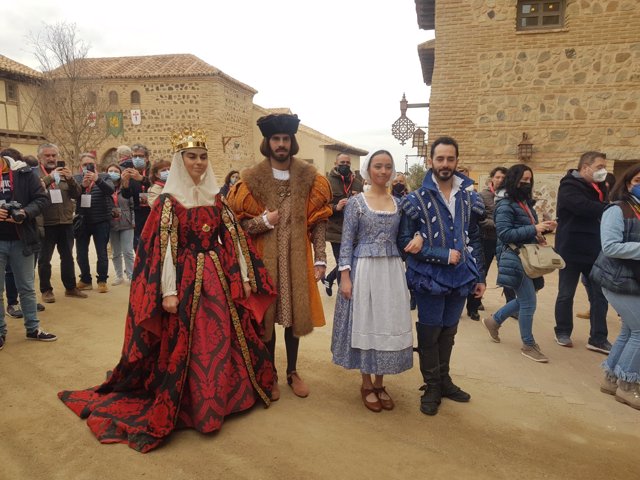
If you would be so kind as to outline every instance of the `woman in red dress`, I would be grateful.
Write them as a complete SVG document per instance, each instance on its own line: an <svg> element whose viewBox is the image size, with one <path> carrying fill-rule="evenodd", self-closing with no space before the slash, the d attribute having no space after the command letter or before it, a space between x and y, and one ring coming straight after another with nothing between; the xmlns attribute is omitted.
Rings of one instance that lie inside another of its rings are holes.
<svg viewBox="0 0 640 480"><path fill-rule="evenodd" d="M171 137L175 153L168 181L146 224L137 253L125 330L124 344L120 361L106 383L88 390L59 392L59 397L75 414L87 419L88 426L102 443L127 443L132 448L144 453L156 447L176 428L193 428L204 433L219 430L226 415L250 409L257 400L269 406L274 376L269 354L262 340L261 316L276 296L273 285L262 263L219 194L214 175L207 157L206 140L201 131L186 130Z"/></svg>

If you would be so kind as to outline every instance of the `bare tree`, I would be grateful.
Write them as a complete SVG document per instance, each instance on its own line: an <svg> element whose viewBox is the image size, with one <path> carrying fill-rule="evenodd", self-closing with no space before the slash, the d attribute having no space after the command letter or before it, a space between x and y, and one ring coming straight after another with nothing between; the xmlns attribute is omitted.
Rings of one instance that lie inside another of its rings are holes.
<svg viewBox="0 0 640 480"><path fill-rule="evenodd" d="M77 162L79 154L86 151L96 150L105 139L107 134L104 126L98 124L98 119L103 119L107 106L107 100L102 89L92 82L86 70L87 63L86 59L89 48L82 40L77 37L76 25L61 22L53 25L45 24L40 32L30 35L30 40L44 77L39 102L43 133L48 140L58 145L66 159L73 164Z"/></svg>

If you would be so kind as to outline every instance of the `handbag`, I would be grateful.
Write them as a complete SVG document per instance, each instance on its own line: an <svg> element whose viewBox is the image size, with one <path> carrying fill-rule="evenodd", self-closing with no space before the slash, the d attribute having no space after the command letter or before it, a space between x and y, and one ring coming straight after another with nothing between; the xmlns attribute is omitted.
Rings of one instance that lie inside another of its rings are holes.
<svg viewBox="0 0 640 480"><path fill-rule="evenodd" d="M530 278L534 279L552 272L558 269L564 269L566 264L562 257L550 246L546 245L532 244L525 244L520 247L510 243L510 248L517 254L520 259L526 275Z"/></svg>

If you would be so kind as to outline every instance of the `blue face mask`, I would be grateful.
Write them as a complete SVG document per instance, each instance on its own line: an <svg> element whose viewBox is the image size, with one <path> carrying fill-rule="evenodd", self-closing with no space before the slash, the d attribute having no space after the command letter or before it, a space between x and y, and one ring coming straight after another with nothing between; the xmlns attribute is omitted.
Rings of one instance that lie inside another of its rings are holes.
<svg viewBox="0 0 640 480"><path fill-rule="evenodd" d="M114 172L110 171L108 174L112 181L116 181L120 180L121 176L122 175L118 172Z"/></svg>
<svg viewBox="0 0 640 480"><path fill-rule="evenodd" d="M132 161L135 168L139 169L144 167L145 165L145 159L141 157L133 157Z"/></svg>
<svg viewBox="0 0 640 480"><path fill-rule="evenodd" d="M86 167L82 167L82 171L84 175L85 174L86 175L89 171Z"/></svg>
<svg viewBox="0 0 640 480"><path fill-rule="evenodd" d="M164 182L166 182L169 176L169 170L167 170L159 172L159 179Z"/></svg>
<svg viewBox="0 0 640 480"><path fill-rule="evenodd" d="M640 184L636 184L638 185L633 186L631 190L631 194L640 200Z"/></svg>

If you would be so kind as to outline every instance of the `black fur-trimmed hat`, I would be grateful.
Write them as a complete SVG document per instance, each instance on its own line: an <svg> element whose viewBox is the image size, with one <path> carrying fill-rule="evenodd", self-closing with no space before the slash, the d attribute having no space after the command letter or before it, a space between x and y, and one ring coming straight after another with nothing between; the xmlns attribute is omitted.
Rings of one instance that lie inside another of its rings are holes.
<svg viewBox="0 0 640 480"><path fill-rule="evenodd" d="M297 132L300 121L297 115L293 114L273 114L261 117L257 120L257 124L262 134L266 139L276 134L284 134L293 135Z"/></svg>

